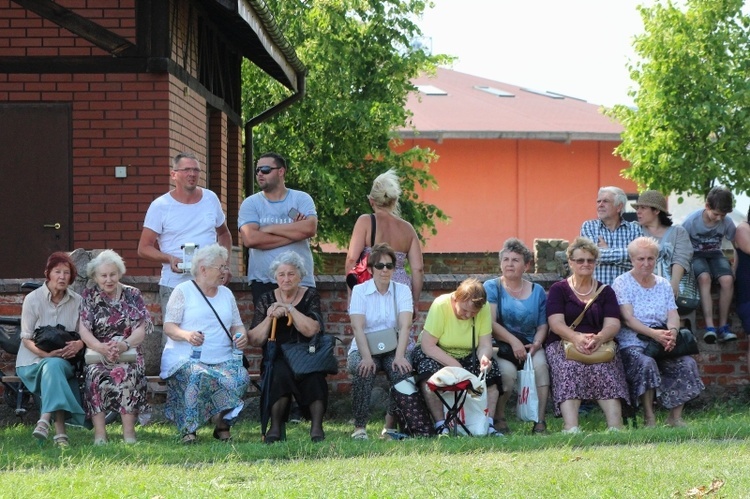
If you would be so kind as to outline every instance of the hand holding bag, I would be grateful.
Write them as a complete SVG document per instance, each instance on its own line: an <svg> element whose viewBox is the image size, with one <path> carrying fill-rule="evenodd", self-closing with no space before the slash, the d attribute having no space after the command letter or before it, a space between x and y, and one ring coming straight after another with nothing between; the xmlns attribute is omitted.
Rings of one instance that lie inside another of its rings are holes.
<svg viewBox="0 0 750 499"><path fill-rule="evenodd" d="M117 361L111 362L103 355L91 348L87 347L85 353L85 364L96 364L100 363L106 365L112 365L126 363L134 363L137 359L137 351L135 347L130 347L124 352L120 354ZM118 342L124 341L122 336L116 336L112 338L112 340Z"/></svg>
<svg viewBox="0 0 750 499"><path fill-rule="evenodd" d="M391 281L391 285L393 296L394 311L396 318L396 327L387 328L365 334L369 350L371 355L383 355L396 350L398 343L398 313L396 297L396 285Z"/></svg>
<svg viewBox="0 0 750 499"><path fill-rule="evenodd" d="M666 351L661 343L647 335L641 334L636 335L639 339L647 343L644 351L644 355L657 359L666 359L684 356L695 355L699 353L697 341L691 330L686 328L680 328L676 336L676 343L674 348L670 351Z"/></svg>
<svg viewBox="0 0 750 499"><path fill-rule="evenodd" d="M565 340L560 340L567 360L572 360L580 362L584 364L592 364L609 362L615 358L616 346L614 339L601 344L598 349L590 354L584 354L578 351L572 342ZM588 309L598 297L601 292L607 285L603 283L596 291L593 297L586 304L583 310L570 326L571 329L575 331L575 329L580 323Z"/></svg>
<svg viewBox="0 0 750 499"><path fill-rule="evenodd" d="M33 340L37 348L48 353L57 350L64 348L68 342L80 340L80 337L77 332L73 332L67 331L63 325L59 324L56 326L47 325L38 327L34 332Z"/></svg>
<svg viewBox="0 0 750 499"><path fill-rule="evenodd" d="M511 345L504 341L493 339L493 343L497 348L497 357L506 360L514 365L517 370L521 370L523 366L523 362L516 358ZM502 317L502 297L503 289L500 278L496 278L496 283L498 290L497 319L498 324L505 327ZM516 335L513 331L508 331L526 346L532 343L525 338L526 337Z"/></svg>
<svg viewBox="0 0 750 499"><path fill-rule="evenodd" d="M694 273L690 270L686 270L679 282L679 291L675 301L678 307L678 312L682 315L687 314L697 309L700 304L700 295ZM662 250L659 255L655 268L655 274L663 277L671 282L671 262L674 249L673 247L675 238L670 238L673 228L671 225L662 237Z"/></svg>
<svg viewBox="0 0 750 499"><path fill-rule="evenodd" d="M364 249L355 265L347 274L346 279L347 284L351 290L355 285L360 284L372 278L372 275L368 266L368 254ZM370 247L374 246L375 242L376 220L374 214L370 214L371 224L371 236Z"/></svg>
<svg viewBox="0 0 750 499"><path fill-rule="evenodd" d="M518 372L517 390L518 396L516 410L518 419L522 421L533 422L539 422L538 407L539 403L531 352L529 352L522 370Z"/></svg>
<svg viewBox="0 0 750 499"><path fill-rule="evenodd" d="M314 373L338 374L338 363L333 352L336 340L334 336L326 334L323 322L317 314L313 314L320 325L320 331L311 338L309 342L299 342L299 333L297 332L297 341L281 344L281 349L284 357L295 376L299 377Z"/></svg>

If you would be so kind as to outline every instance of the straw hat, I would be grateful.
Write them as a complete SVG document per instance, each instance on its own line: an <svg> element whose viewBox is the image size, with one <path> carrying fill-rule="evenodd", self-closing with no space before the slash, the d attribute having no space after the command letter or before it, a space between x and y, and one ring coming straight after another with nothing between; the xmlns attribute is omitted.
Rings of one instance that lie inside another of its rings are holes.
<svg viewBox="0 0 750 499"><path fill-rule="evenodd" d="M661 192L654 190L648 190L640 194L636 203L631 203L631 206L636 209L640 206L654 208L662 212L667 216L672 216L667 210L667 199Z"/></svg>

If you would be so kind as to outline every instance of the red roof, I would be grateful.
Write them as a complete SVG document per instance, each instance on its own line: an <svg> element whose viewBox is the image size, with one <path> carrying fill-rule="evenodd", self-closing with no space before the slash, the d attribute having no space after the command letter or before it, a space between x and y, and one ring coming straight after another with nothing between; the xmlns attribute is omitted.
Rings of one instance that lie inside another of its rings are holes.
<svg viewBox="0 0 750 499"><path fill-rule="evenodd" d="M557 140L620 140L622 126L602 113L599 106L577 98L556 94L552 91L538 93L538 89L528 89L466 74L439 67L436 76L432 77L424 75L413 80L414 86L429 85L445 92L445 95L427 95L421 91L412 93L408 98L407 107L413 114L411 123L416 131L409 129L398 130L403 138L503 138ZM498 96L476 88L480 86L488 87L502 91L513 96Z"/></svg>

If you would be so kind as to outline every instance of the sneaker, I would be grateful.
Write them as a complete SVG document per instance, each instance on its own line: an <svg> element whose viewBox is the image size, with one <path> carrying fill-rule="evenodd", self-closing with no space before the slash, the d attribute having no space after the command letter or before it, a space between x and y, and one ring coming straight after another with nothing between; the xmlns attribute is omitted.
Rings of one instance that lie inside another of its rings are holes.
<svg viewBox="0 0 750 499"><path fill-rule="evenodd" d="M717 339L717 336L716 331L714 327L707 327L703 337L703 341L707 344L715 344Z"/></svg>
<svg viewBox="0 0 750 499"><path fill-rule="evenodd" d="M363 428L359 428L352 433L351 438L357 440L367 440L368 436L366 430Z"/></svg>
<svg viewBox="0 0 750 499"><path fill-rule="evenodd" d="M487 436L496 437L504 437L504 434L495 429L494 425L490 425L488 429Z"/></svg>
<svg viewBox="0 0 750 499"><path fill-rule="evenodd" d="M723 343L731 341L737 340L737 336L731 332L729 324L725 324L718 329L717 336L718 342Z"/></svg>
<svg viewBox="0 0 750 499"><path fill-rule="evenodd" d="M563 429L561 432L561 433L566 434L577 434L582 432L578 426L574 426L569 429Z"/></svg>

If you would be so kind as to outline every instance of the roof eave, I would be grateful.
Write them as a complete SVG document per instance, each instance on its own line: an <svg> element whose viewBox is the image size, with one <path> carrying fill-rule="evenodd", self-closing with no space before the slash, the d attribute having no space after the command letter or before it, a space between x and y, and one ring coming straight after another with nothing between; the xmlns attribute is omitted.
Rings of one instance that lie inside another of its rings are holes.
<svg viewBox="0 0 750 499"><path fill-rule="evenodd" d="M540 132L502 131L429 131L423 132L411 130L398 130L398 136L403 139L423 139L434 140L441 142L445 139L506 139L529 140L540 140L560 142L585 141L621 141L621 133L593 132Z"/></svg>

